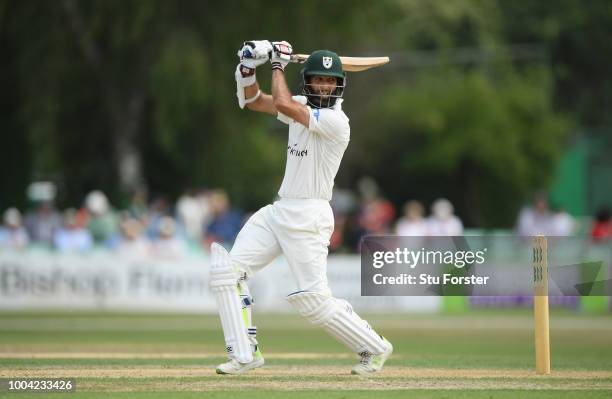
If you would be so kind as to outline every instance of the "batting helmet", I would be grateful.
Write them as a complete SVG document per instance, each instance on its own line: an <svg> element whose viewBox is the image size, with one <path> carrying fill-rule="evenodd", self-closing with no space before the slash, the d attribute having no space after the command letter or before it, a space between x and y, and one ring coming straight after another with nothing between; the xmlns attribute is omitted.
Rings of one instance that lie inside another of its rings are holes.
<svg viewBox="0 0 612 399"><path fill-rule="evenodd" d="M308 100L308 104L316 108L327 108L331 107L335 104L337 99L342 97L346 83L346 75L343 71L342 64L338 55L334 52L327 50L317 50L311 54L306 61L302 70L302 94L306 96ZM317 93L313 90L309 78L312 76L330 76L336 78L336 87L329 95Z"/></svg>

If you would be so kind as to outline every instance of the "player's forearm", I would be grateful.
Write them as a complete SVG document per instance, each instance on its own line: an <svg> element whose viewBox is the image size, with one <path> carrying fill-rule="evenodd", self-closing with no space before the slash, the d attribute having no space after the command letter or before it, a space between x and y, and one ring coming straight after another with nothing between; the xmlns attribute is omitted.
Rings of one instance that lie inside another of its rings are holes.
<svg viewBox="0 0 612 399"><path fill-rule="evenodd" d="M260 89L260 88L257 81L255 83L249 86L244 87L244 89L245 99L249 99L252 98L257 95Z"/></svg>
<svg viewBox="0 0 612 399"><path fill-rule="evenodd" d="M247 100L253 98L257 96L255 100L246 104L246 108L252 111L262 112L274 115L278 113L274 106L272 96L261 91L257 82L255 84L245 87L244 90L245 97Z"/></svg>
<svg viewBox="0 0 612 399"><path fill-rule="evenodd" d="M246 100L246 108L255 111L259 111L258 102L260 101L261 95L260 89L258 83L256 82L251 85L244 88L244 96ZM255 99L252 102L251 99Z"/></svg>
<svg viewBox="0 0 612 399"><path fill-rule="evenodd" d="M294 101L285 79L284 72L284 68L289 61L289 56L291 53L291 46L286 42L276 42L272 45L275 50L270 60L272 65L272 96L274 107L281 113L308 128L310 115L308 108L297 101Z"/></svg>
<svg viewBox="0 0 612 399"><path fill-rule="evenodd" d="M272 70L272 95L276 108L282 111L282 108L289 106L292 100L292 96L290 92L285 79L284 72L280 70Z"/></svg>
<svg viewBox="0 0 612 399"><path fill-rule="evenodd" d="M274 69L272 73L272 96L274 107L279 112L291 118L306 127L308 127L310 115L307 107L296 101L294 101L287 85L283 71Z"/></svg>

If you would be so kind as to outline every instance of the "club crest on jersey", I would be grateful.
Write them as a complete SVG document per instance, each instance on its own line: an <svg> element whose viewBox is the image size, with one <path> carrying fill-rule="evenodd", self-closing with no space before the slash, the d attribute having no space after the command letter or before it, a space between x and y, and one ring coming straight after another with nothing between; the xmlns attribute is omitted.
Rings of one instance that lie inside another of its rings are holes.
<svg viewBox="0 0 612 399"><path fill-rule="evenodd" d="M324 68L329 69L332 67L333 59L332 57L322 57L322 64Z"/></svg>

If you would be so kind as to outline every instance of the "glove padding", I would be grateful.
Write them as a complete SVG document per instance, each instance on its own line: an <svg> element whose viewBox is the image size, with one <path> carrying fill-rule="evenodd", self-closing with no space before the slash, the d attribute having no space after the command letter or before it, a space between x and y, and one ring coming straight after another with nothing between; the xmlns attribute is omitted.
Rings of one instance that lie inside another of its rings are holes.
<svg viewBox="0 0 612 399"><path fill-rule="evenodd" d="M242 110L245 105L251 102L255 101L260 94L260 91L254 98L250 99L245 98L244 88L252 85L256 83L255 68L248 68L242 64L238 64L235 71L236 87L236 93L238 101L239 106Z"/></svg>
<svg viewBox="0 0 612 399"><path fill-rule="evenodd" d="M237 54L240 59L241 64L249 68L254 68L267 62L272 51L272 44L267 40L254 40L244 42L243 45Z"/></svg>
<svg viewBox="0 0 612 399"><path fill-rule="evenodd" d="M253 41L245 41L237 54L240 59L240 63L236 69L235 77L236 78L239 102L242 108L244 104L244 95L241 88L249 86L256 82L256 77L255 75L256 67L263 64L269 60L269 56L272 50L272 46L270 42L266 40L255 40Z"/></svg>
<svg viewBox="0 0 612 399"><path fill-rule="evenodd" d="M291 44L286 41L282 41L278 42L272 42L272 51L270 59L272 65L272 69L279 69L284 71L285 66L291 61L291 56L293 52Z"/></svg>

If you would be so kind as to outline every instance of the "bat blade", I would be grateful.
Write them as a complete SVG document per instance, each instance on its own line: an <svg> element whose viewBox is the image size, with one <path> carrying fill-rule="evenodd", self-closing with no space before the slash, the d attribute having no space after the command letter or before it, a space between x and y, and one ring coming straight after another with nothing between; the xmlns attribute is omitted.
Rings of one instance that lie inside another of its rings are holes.
<svg viewBox="0 0 612 399"><path fill-rule="evenodd" d="M349 72L357 72L364 71L368 69L380 66L386 64L390 61L389 57L350 57L340 56L340 60L341 60L344 71ZM291 56L291 62L298 63L304 63L310 55L307 54L295 54Z"/></svg>

